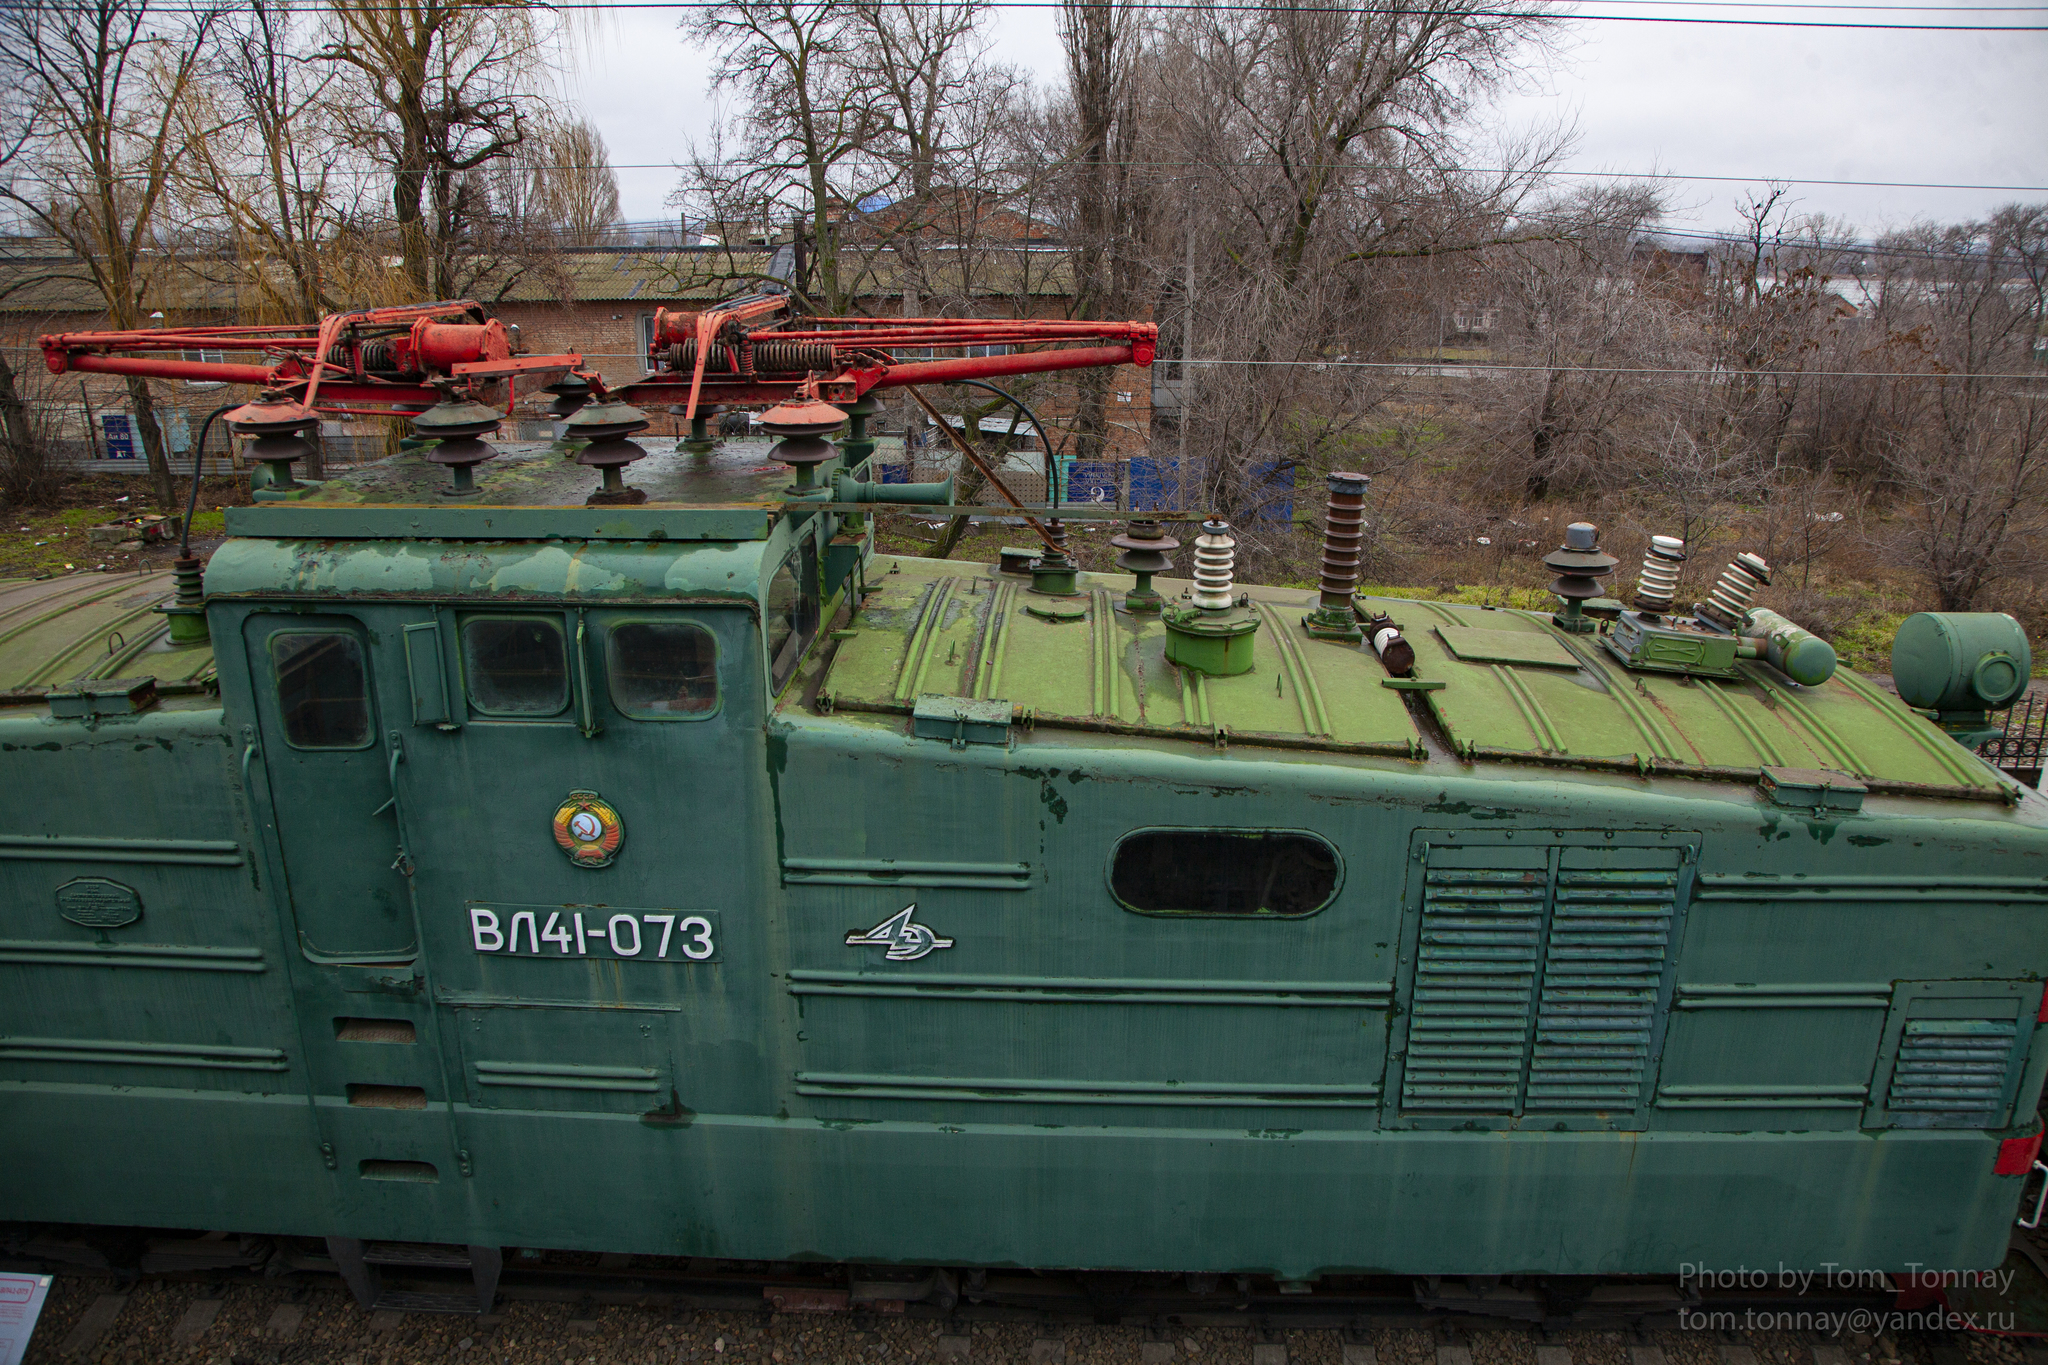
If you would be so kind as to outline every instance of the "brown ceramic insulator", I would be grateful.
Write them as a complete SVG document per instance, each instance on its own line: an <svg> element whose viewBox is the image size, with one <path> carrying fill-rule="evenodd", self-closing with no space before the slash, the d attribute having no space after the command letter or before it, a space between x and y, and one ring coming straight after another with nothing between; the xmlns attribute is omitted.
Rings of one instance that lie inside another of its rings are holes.
<svg viewBox="0 0 2048 1365"><path fill-rule="evenodd" d="M572 373L541 390L555 396L547 411L557 421L567 420L591 400L592 391L589 383Z"/></svg>
<svg viewBox="0 0 2048 1365"><path fill-rule="evenodd" d="M1590 523L1574 522L1567 527L1565 544L1544 557L1543 564L1559 575L1551 584L1551 592L1568 601L1590 599L1601 595L1604 590L1599 580L1612 573L1620 560L1599 550L1597 544L1597 529Z"/></svg>
<svg viewBox="0 0 2048 1365"><path fill-rule="evenodd" d="M1319 604L1324 609L1345 610L1349 608L1352 590L1359 581L1364 525L1364 503L1370 480L1366 474L1335 472L1328 476L1329 497L1320 569Z"/></svg>
<svg viewBox="0 0 2048 1365"><path fill-rule="evenodd" d="M1110 538L1110 545L1122 551L1115 562L1127 572L1163 573L1170 571L1172 565L1170 556L1180 548L1180 541L1167 535L1160 523L1144 520L1132 520L1126 532Z"/></svg>

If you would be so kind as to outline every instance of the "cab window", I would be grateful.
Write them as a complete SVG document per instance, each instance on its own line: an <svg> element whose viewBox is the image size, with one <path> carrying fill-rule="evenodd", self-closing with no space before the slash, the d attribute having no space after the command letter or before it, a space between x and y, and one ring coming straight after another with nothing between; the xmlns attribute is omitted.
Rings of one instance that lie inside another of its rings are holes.
<svg viewBox="0 0 2048 1365"><path fill-rule="evenodd" d="M819 608L816 593L816 557L814 547L807 540L800 549L791 553L770 581L764 623L773 690L779 691L788 680L818 629Z"/></svg>
<svg viewBox="0 0 2048 1365"><path fill-rule="evenodd" d="M463 662L469 700L474 710L487 715L536 717L556 715L568 706L569 680L564 635L558 622L541 618L471 618L462 625Z"/></svg>
<svg viewBox="0 0 2048 1365"><path fill-rule="evenodd" d="M607 671L610 694L617 711L639 719L673 719L706 716L718 707L716 642L710 631L698 624L685 622L627 622L614 625L608 634Z"/></svg>
<svg viewBox="0 0 2048 1365"><path fill-rule="evenodd" d="M273 633L268 643L277 680L279 709L287 743L299 749L351 749L363 747L370 741L371 723L362 641L348 632L290 632Z"/></svg>

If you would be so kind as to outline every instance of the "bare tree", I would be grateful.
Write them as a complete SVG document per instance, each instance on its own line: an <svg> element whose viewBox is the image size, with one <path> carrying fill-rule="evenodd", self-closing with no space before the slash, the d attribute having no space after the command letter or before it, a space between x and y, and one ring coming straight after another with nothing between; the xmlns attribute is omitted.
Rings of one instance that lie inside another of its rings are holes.
<svg viewBox="0 0 2048 1365"><path fill-rule="evenodd" d="M491 266L479 249L488 233L491 203L480 171L519 148L548 107L542 80L546 39L537 10L477 0L334 0L329 7L331 30L318 56L348 69L353 98L336 103L351 136L391 177L392 218L406 278L418 298L452 298Z"/></svg>
<svg viewBox="0 0 2048 1365"><path fill-rule="evenodd" d="M530 181L529 193L534 217L555 227L564 246L597 246L620 218L619 187L603 138L587 120L578 118L546 127L530 142L524 170Z"/></svg>
<svg viewBox="0 0 2048 1365"><path fill-rule="evenodd" d="M368 250L382 256L381 244L364 242L361 194L369 169L342 140L332 106L342 74L335 67L312 65L314 25L284 6L259 0L246 12L224 17L215 36L209 77L181 107L185 150L180 187L196 217L220 224L234 249L226 265L255 318L309 323L346 302L361 304L370 272L350 267Z"/></svg>
<svg viewBox="0 0 2048 1365"><path fill-rule="evenodd" d="M65 244L73 262L56 273L89 283L106 303L109 324L118 330L139 327L165 262L162 214L186 143L178 119L202 68L202 56L218 15L200 7L154 10L150 0L19 0L0 8L0 80L17 88L34 112L19 172L0 185L0 193L38 231ZM135 376L126 385L159 501L168 506L173 497L172 476L147 381Z"/></svg>
<svg viewBox="0 0 2048 1365"><path fill-rule="evenodd" d="M1146 212L1141 182L1133 174L1139 130L1137 71L1141 39L1139 7L1125 0L1104 4L1083 0L1064 0L1060 30L1068 66L1073 247L1073 316L1083 319L1121 318L1133 312ZM1082 459L1100 458L1107 444L1109 372L1091 369L1078 377L1075 456Z"/></svg>
<svg viewBox="0 0 2048 1365"><path fill-rule="evenodd" d="M701 197L707 218L722 223L759 223L766 232L790 216L800 220L809 245L806 268L792 284L798 294L826 313L847 312L851 299L841 267L841 225L849 208L864 201L889 179L870 154L884 121L876 88L859 66L864 29L859 9L822 0L743 0L706 9L684 23L685 31L717 52L715 83L741 97L729 134L738 141L730 154L722 135L693 158L692 185L681 193Z"/></svg>
<svg viewBox="0 0 2048 1365"><path fill-rule="evenodd" d="M1917 229L1882 240L1877 249L1902 265L1885 287L1908 295L1899 321L1910 321L1919 372L1913 376L1916 421L1901 425L1887 443L1887 472L1913 514L1891 541L1891 550L1924 577L1943 610L1971 611L1990 587L2020 570L2048 529L2048 408L2035 381L2025 374L2044 321L2037 263L2048 253L2048 213L2015 207L1984 223Z"/></svg>
<svg viewBox="0 0 2048 1365"><path fill-rule="evenodd" d="M1694 359L1666 301L1644 287L1631 265L1637 239L1664 211L1658 191L1643 185L1617 184L1575 191L1528 211L1557 241L1506 248L1486 257L1483 287L1501 303L1501 322L1490 339L1495 357L1514 367L1492 373L1474 385L1477 457L1496 471L1500 483L1539 501L1555 491L1583 492L1600 483L1625 484L1649 462L1676 460L1695 474L1721 466L1721 458L1675 427L1682 394L1670 381L1628 372L1636 368L1673 367ZM1687 478L1682 501L1696 501L1698 477Z"/></svg>
<svg viewBox="0 0 2048 1365"><path fill-rule="evenodd" d="M720 235L775 236L783 222L796 224L802 268L791 285L807 303L822 313L848 313L859 298L892 291L911 297L951 291L928 274L921 245L929 235L942 235L950 248L971 244L1012 178L995 153L1020 79L1013 70L988 60L986 38L979 32L986 0L861 0L853 5L739 3L707 9L685 27L719 54L718 81L740 98L732 115L698 151L677 200L721 224Z"/></svg>

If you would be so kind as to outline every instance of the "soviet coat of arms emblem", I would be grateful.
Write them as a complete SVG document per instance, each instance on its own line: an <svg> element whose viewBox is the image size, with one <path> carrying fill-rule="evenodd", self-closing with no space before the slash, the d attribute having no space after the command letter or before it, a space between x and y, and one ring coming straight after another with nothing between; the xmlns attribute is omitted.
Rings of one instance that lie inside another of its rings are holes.
<svg viewBox="0 0 2048 1365"><path fill-rule="evenodd" d="M623 823L618 811L592 791L576 790L571 792L553 815L552 830L557 842L578 867L601 868L613 862L623 841Z"/></svg>

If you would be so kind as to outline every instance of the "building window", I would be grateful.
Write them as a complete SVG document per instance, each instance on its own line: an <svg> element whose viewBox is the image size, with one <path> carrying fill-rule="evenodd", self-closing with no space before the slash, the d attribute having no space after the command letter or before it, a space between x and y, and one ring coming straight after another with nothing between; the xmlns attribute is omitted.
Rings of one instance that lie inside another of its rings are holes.
<svg viewBox="0 0 2048 1365"><path fill-rule="evenodd" d="M654 315L650 313L640 313L637 320L638 351L643 372L651 373L655 371L656 365L652 352L654 337Z"/></svg>
<svg viewBox="0 0 2048 1365"><path fill-rule="evenodd" d="M203 349L205 350L185 350L180 353L182 360L216 364L225 363L226 357L222 350ZM186 389L194 391L210 391L225 387L225 381L205 379L186 379L182 382Z"/></svg>

